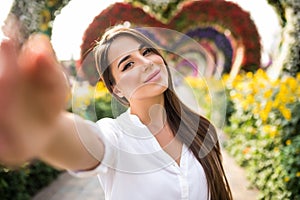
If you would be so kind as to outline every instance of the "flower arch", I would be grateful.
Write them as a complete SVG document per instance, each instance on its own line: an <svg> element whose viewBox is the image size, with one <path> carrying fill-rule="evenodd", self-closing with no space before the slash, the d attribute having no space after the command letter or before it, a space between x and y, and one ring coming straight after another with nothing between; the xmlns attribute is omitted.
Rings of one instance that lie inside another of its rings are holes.
<svg viewBox="0 0 300 200"><path fill-rule="evenodd" d="M99 15L94 18L93 22L89 25L84 34L81 49L81 58L80 63L84 63L84 60L95 44L95 41L99 39L106 29L113 25L119 24L128 21L134 26L139 27L158 27L172 29L186 34L192 31L200 28L201 30L208 29L214 30L223 36L223 40L227 39L226 46L227 50L231 48L233 52L227 52L227 63L233 63L229 68L232 69L233 67L247 71L254 71L260 67L261 53L261 48L260 37L253 21L252 21L249 13L243 10L235 3L222 0L199 0L197 1L187 1L182 3L173 17L168 22L164 23L160 21L153 15L145 11L140 7L136 7L129 3L116 3L103 10ZM83 71L86 65L87 64L82 64ZM199 34L198 39L202 36ZM234 62L238 60L241 62Z"/></svg>
<svg viewBox="0 0 300 200"><path fill-rule="evenodd" d="M261 49L260 37L256 27L248 12L244 11L235 3L222 0L212 1L214 0L206 0L202 1L197 1L185 2L182 7L172 19L169 26L179 31L184 32L199 27L213 27L221 33L224 33L232 42L235 54L238 47L244 47L244 55L241 64L242 69L249 71L254 71L260 67Z"/></svg>

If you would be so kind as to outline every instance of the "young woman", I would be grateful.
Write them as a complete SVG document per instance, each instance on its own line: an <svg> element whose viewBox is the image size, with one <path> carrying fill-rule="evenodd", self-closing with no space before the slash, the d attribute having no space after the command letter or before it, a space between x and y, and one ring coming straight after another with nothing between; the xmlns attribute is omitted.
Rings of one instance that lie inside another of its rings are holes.
<svg viewBox="0 0 300 200"><path fill-rule="evenodd" d="M19 163L34 158L38 158L56 167L65 169L76 176L86 176L97 175L103 187L106 199L164 199L168 200L179 199L232 199L230 189L222 165L220 148L215 128L207 119L192 111L179 100L174 91L169 67L156 46L149 39L139 32L133 29L117 26L106 32L94 49L97 66L101 78L113 96L123 104L129 107L127 111L115 119L107 118L101 119L95 124L81 119L63 111L63 97L66 92L64 80L47 39L40 36L33 36L19 51L11 40L1 42L1 52L0 89L10 86L18 91L16 96L6 89L0 92L8 97L0 101L0 108L6 108L5 112L0 114L0 145L0 161L7 165ZM17 75L12 75L11 66L18 70ZM49 104L53 109L49 110Z"/></svg>

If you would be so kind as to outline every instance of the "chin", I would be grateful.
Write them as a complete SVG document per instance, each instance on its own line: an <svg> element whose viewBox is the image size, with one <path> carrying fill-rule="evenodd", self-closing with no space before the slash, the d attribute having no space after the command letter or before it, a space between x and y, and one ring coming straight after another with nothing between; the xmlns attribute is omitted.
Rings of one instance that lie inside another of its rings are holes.
<svg viewBox="0 0 300 200"><path fill-rule="evenodd" d="M135 94L133 94L131 99L143 100L143 99L155 97L162 95L167 90L167 86L159 84L148 84L141 87L137 90L136 90Z"/></svg>

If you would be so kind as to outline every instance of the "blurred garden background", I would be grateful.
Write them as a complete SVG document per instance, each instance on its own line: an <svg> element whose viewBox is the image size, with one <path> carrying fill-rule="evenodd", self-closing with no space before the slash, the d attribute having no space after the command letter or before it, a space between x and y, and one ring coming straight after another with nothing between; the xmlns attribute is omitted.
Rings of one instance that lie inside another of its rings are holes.
<svg viewBox="0 0 300 200"><path fill-rule="evenodd" d="M70 47L79 54L70 53L65 57L58 55L64 69L69 76L71 89L66 109L93 121L106 117L115 117L120 113L115 113L113 107L118 106L110 96L102 83L97 81L99 77L95 68L93 59L90 52L95 42L109 26L122 23L136 28L147 27L156 27L160 29L139 29L152 39L166 52L165 56L173 68L175 78L174 83L179 94L190 106L187 95L191 95L197 102L192 105L195 110L208 117L217 127L225 138L223 147L245 171L251 187L259 191L259 199L300 200L300 6L300 1L290 0L262 0L276 17L271 21L266 21L266 26L273 25L278 32L264 32L268 37L269 46L266 46L265 39L258 25L259 18L254 18L252 14L237 1L213 0L199 0L195 1L183 0L127 0L123 1L101 1L103 9L89 13L90 21L83 24L84 29L81 34L78 47ZM60 52L57 35L63 35L64 29L58 29L60 17L64 15L64 11L77 0L39 0L35 1L15 0L11 8L6 9L18 17L22 25L19 29L25 39L33 32L43 32L51 37L55 51ZM31 163L26 163L19 169L8 169L0 166L0 199L26 200L31 198L58 177L61 172L52 168L41 162L35 161ZM66 29L82 22L70 19L69 23L64 23ZM181 34L170 35L167 30L176 31ZM87 12L82 8L82 13L72 13L81 16ZM263 10L257 5L257 12ZM118 107L121 111L126 108ZM61 40L59 45L64 46ZM84 1L87 5L90 1Z"/></svg>

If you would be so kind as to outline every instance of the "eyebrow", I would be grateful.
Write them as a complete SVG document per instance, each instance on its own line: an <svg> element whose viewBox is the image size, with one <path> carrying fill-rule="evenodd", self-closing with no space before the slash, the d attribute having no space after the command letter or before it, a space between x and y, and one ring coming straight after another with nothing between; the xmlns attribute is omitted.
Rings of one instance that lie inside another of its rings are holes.
<svg viewBox="0 0 300 200"><path fill-rule="evenodd" d="M120 65L128 59L130 58L130 55L128 55L126 56L120 60L118 64L118 69Z"/></svg>
<svg viewBox="0 0 300 200"><path fill-rule="evenodd" d="M120 60L118 64L118 69L120 65L131 57L132 56L128 55L126 56ZM142 44L139 45L138 50L140 50L146 46L146 45L142 43Z"/></svg>

